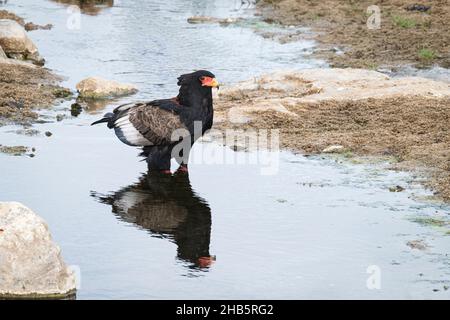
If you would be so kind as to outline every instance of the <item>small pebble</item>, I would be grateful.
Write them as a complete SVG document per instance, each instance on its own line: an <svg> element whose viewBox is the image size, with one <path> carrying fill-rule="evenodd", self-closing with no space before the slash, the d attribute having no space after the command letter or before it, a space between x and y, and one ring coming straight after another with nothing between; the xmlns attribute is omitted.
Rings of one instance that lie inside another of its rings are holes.
<svg viewBox="0 0 450 320"><path fill-rule="evenodd" d="M394 187L389 187L389 191L392 192L401 192L405 190L404 188L398 185Z"/></svg>
<svg viewBox="0 0 450 320"><path fill-rule="evenodd" d="M79 103L75 103L71 105L71 115L75 117L77 117L82 111L82 107Z"/></svg>
<svg viewBox="0 0 450 320"><path fill-rule="evenodd" d="M346 150L345 149L343 146L339 145L331 145L321 151L324 153L340 153Z"/></svg>
<svg viewBox="0 0 450 320"><path fill-rule="evenodd" d="M51 132L47 131L46 133L45 131L45 135L48 137L51 137L53 134Z"/></svg>

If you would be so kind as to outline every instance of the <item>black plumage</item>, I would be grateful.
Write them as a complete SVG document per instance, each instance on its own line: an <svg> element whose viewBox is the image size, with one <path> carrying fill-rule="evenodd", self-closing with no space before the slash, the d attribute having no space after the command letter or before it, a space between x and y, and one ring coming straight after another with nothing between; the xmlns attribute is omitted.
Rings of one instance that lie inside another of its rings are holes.
<svg viewBox="0 0 450 320"><path fill-rule="evenodd" d="M106 123L110 129L114 129L117 136L121 141L129 145L143 147L142 155L146 157L149 170L155 170L166 171L170 170L170 159L175 158L182 168L186 169L189 155L189 150L184 149L176 154L171 154L175 146L182 141L189 139L188 143L183 143L183 146L192 146L199 137L212 127L213 119L213 108L212 87L219 87L214 75L210 71L201 70L188 74L181 75L178 79L179 94L174 98L127 104L121 105L114 109L112 113L107 113L104 117L92 124Z"/></svg>
<svg viewBox="0 0 450 320"><path fill-rule="evenodd" d="M211 233L211 210L207 202L196 194L190 183L188 174L182 174L168 175L156 173L151 175L145 173L138 182L107 195L92 192L92 196L102 203L110 205L113 213L121 220L132 223L149 232L154 236L168 239L177 244L177 258L189 263L189 268L208 268L215 259L209 252Z"/></svg>

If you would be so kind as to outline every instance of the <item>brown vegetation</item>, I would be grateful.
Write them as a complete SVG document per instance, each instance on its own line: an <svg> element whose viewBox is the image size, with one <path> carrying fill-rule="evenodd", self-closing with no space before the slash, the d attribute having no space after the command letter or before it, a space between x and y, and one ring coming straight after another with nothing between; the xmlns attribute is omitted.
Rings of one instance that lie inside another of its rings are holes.
<svg viewBox="0 0 450 320"><path fill-rule="evenodd" d="M261 0L258 5L264 20L287 25L295 25L308 26L317 32L317 39L322 45L322 49L317 52L318 56L328 59L334 67L360 67L374 69L380 66L395 66L399 64L413 64L421 67L436 63L444 67L450 67L450 6L447 0L424 1L423 4L430 7L425 12L411 10L411 6L418 2L409 0L394 0L390 1L376 0L364 0L360 1L346 0L327 0L323 1L301 0ZM367 27L367 21L371 13L366 10L372 5L377 5L381 12L381 28L372 30ZM344 54L338 54L334 48L336 46L344 50ZM299 38L291 37L293 41Z"/></svg>

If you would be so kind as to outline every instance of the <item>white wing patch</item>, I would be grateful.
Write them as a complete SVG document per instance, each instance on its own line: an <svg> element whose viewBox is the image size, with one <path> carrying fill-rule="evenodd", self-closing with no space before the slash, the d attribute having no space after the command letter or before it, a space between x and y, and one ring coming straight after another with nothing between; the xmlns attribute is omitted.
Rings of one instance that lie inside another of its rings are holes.
<svg viewBox="0 0 450 320"><path fill-rule="evenodd" d="M144 137L133 125L129 120L129 115L127 114L115 121L114 127L115 133L118 138L124 143L131 146L149 146L153 144L153 143Z"/></svg>

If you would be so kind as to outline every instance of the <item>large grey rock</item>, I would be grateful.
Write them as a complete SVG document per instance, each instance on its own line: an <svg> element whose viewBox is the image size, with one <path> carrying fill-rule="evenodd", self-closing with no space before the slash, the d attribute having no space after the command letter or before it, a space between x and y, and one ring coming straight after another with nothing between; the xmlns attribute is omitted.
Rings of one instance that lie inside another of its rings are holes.
<svg viewBox="0 0 450 320"><path fill-rule="evenodd" d="M65 298L75 294L76 281L74 272L67 267L61 256L60 248L53 242L47 225L44 220L22 204L15 202L0 202L0 299L20 297L25 298Z"/></svg>
<svg viewBox="0 0 450 320"><path fill-rule="evenodd" d="M98 99L103 99L122 96L132 94L137 92L137 88L130 84L123 84L116 81L111 80L107 80L99 77L91 77L81 81L76 85L76 89L77 89L81 98Z"/></svg>
<svg viewBox="0 0 450 320"><path fill-rule="evenodd" d="M36 46L28 36L24 28L14 20L4 19L0 19L0 45L8 57L16 59L29 60L38 65L43 65L45 61L40 55Z"/></svg>

